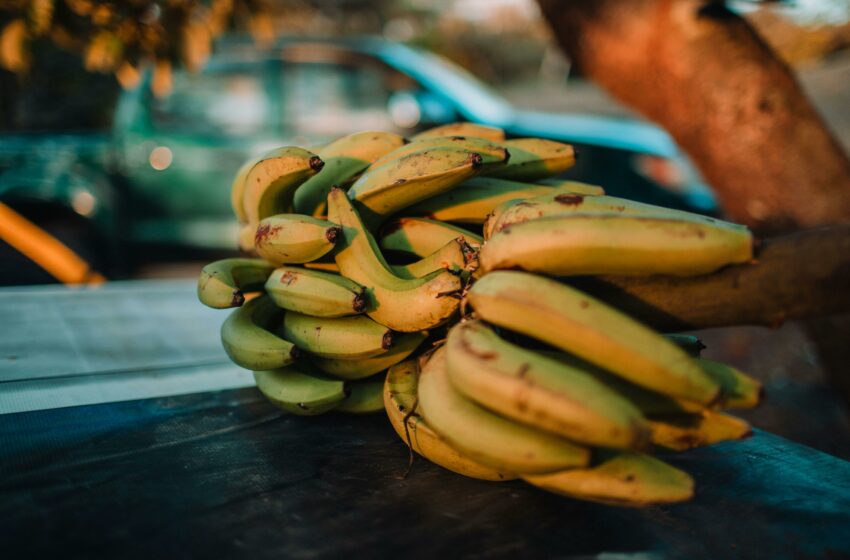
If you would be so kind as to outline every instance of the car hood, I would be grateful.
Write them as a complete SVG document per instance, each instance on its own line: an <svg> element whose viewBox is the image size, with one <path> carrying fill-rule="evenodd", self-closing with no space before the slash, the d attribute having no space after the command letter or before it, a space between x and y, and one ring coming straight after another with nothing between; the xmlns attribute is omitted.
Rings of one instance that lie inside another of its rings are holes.
<svg viewBox="0 0 850 560"><path fill-rule="evenodd" d="M680 152L671 137L663 130L651 124L631 119L602 116L526 111L516 110L513 116L512 123L506 127L512 135L521 136L544 137L569 142L607 147L670 158L680 157Z"/></svg>

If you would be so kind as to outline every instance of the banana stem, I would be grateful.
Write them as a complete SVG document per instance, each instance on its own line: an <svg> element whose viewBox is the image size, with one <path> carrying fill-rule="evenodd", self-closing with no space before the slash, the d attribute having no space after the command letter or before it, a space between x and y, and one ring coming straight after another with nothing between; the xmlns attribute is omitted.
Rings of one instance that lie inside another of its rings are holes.
<svg viewBox="0 0 850 560"><path fill-rule="evenodd" d="M766 239L756 253L756 258L752 263L730 266L711 274L697 277L601 277L570 279L570 283L610 303L662 331L676 331L737 325L757 325L777 327L787 320L820 317L850 312L850 224L842 224Z"/></svg>

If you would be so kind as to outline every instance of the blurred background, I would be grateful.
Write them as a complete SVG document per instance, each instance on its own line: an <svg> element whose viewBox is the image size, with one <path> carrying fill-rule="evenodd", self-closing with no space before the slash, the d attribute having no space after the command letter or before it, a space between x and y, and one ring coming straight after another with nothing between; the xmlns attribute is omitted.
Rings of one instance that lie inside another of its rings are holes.
<svg viewBox="0 0 850 560"><path fill-rule="evenodd" d="M0 285L162 278L193 278L210 259L235 254L237 225L229 203L230 181L241 162L270 148L288 144L311 146L360 129L385 129L407 134L438 124L464 119L505 128L509 135L545 137L577 144L583 157L567 176L602 185L611 194L709 214L721 213L711 189L664 131L649 124L584 77L582 69L564 56L534 0L128 0L120 3L88 0L2 0L0 10ZM754 424L846 458L850 457L850 424L843 400L827 386L816 352L796 324L772 331L753 327L700 332L709 347L707 354L752 372L766 382L770 402L759 410L745 414ZM801 0L794 2L734 2L729 5L746 17L793 71L846 152L850 144L850 0ZM38 264L58 252L70 259L68 267L50 269ZM59 248L37 240L58 239Z"/></svg>

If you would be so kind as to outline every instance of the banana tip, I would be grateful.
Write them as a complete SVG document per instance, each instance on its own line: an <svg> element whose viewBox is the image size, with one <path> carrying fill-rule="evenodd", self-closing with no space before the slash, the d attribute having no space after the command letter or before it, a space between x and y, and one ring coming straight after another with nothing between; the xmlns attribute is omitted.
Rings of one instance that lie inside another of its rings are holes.
<svg viewBox="0 0 850 560"><path fill-rule="evenodd" d="M237 289L233 291L232 295L231 306L234 307L241 307L245 301L245 297L242 291Z"/></svg>
<svg viewBox="0 0 850 560"><path fill-rule="evenodd" d="M309 161L310 168L317 172L323 168L325 164L323 160L318 156L312 156Z"/></svg>

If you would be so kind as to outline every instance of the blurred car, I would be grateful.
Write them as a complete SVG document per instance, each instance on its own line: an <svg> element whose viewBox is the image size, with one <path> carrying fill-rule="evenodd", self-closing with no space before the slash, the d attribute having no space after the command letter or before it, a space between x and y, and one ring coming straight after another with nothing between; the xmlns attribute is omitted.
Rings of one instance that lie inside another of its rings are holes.
<svg viewBox="0 0 850 560"><path fill-rule="evenodd" d="M146 247L234 250L237 228L229 203L230 180L242 161L271 148L288 144L308 146L363 129L391 130L406 135L434 125L463 120L500 127L511 137L533 136L574 143L580 151L579 163L564 176L602 185L612 194L668 206L710 213L715 210L713 197L666 133L644 122L587 115L541 113L517 109L461 68L429 52L376 38L322 40L289 38L262 52L246 41L232 40L219 44L216 53L200 73L175 72L171 95L155 98L146 79L139 88L121 94L111 134L79 136L30 135L0 136L0 199L50 230L58 230L62 239L107 272L123 257Z"/></svg>

